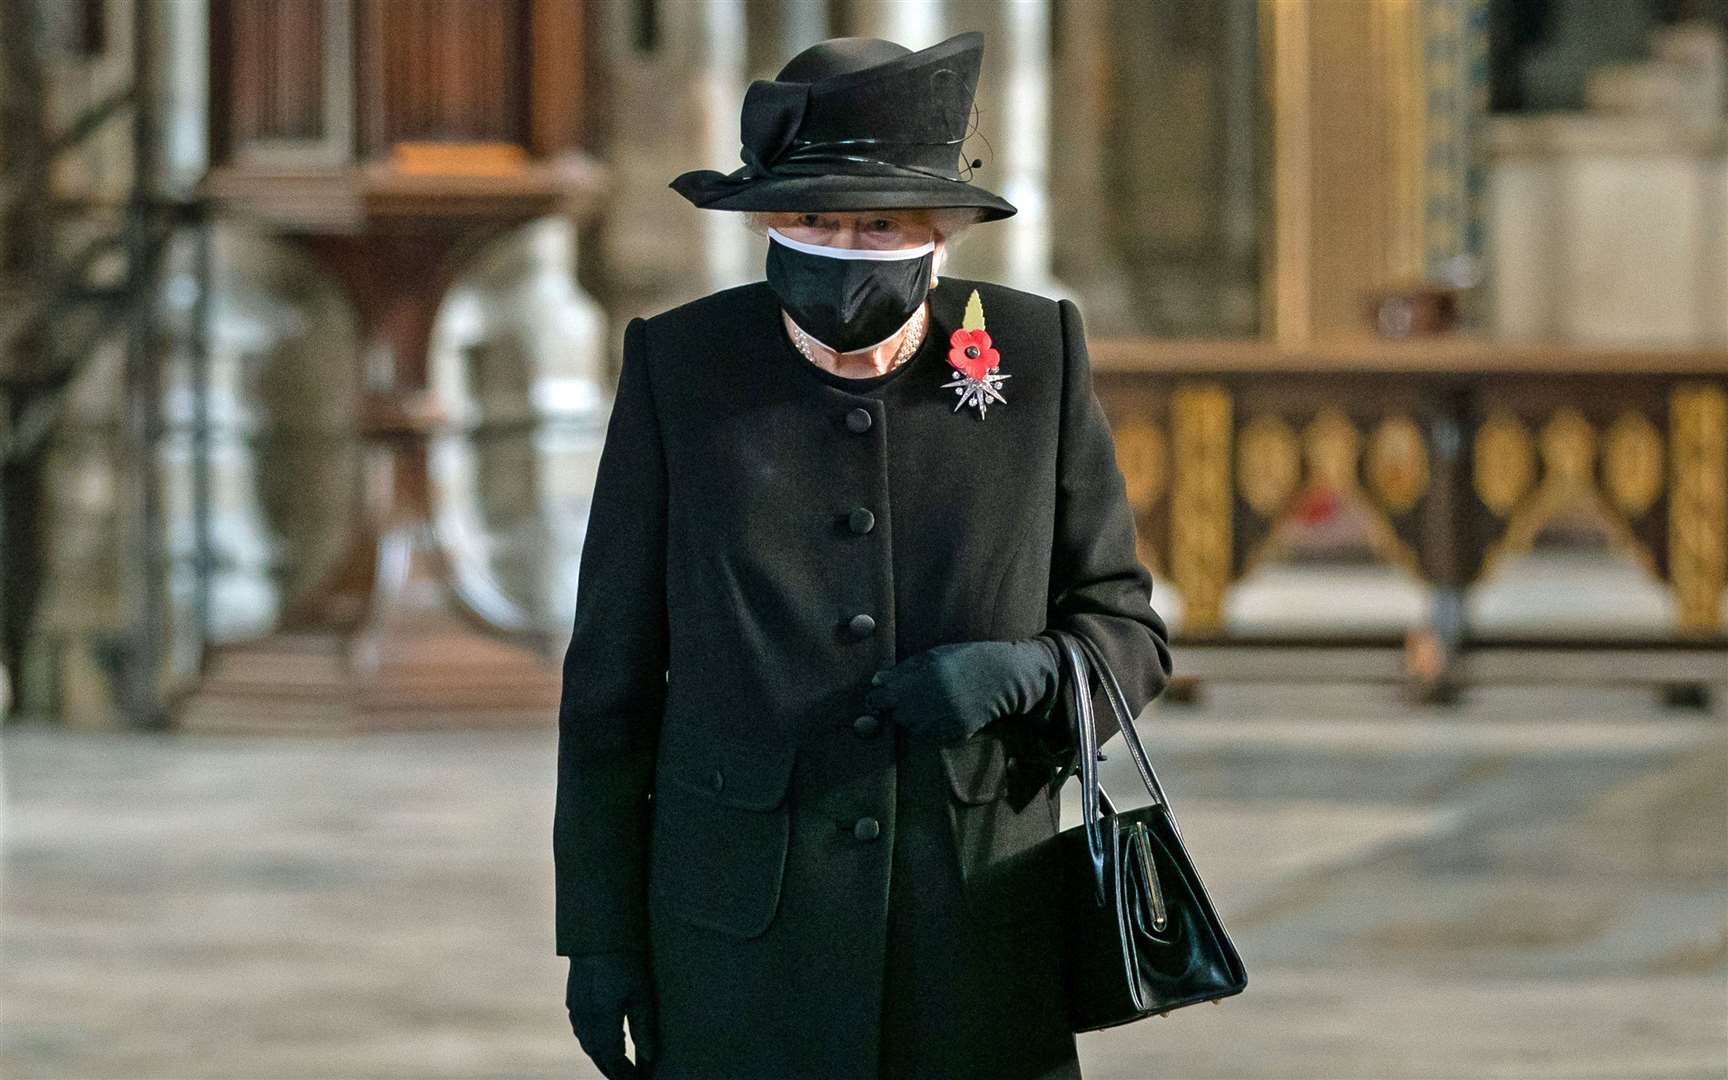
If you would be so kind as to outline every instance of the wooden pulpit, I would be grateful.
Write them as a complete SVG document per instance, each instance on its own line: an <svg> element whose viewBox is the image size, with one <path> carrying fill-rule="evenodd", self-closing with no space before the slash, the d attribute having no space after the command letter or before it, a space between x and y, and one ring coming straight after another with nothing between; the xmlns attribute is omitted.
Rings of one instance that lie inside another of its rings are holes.
<svg viewBox="0 0 1728 1080"><path fill-rule="evenodd" d="M428 351L434 317L452 281L483 244L545 214L585 215L602 183L600 169L584 153L586 4L545 0L211 0L211 170L203 186L220 211L258 222L304 250L345 290L361 327L362 399L356 408L363 448L363 497L354 541L325 581L289 602L275 633L209 649L202 683L177 712L180 726L202 729L352 730L433 725L553 723L560 671L546 648L500 631L463 603L433 511L428 464L430 441L448 420L428 381Z"/></svg>

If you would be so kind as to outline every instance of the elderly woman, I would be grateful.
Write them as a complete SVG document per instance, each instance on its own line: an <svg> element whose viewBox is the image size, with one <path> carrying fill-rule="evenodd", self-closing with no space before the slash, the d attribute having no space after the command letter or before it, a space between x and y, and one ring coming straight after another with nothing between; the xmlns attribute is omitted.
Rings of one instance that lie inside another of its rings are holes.
<svg viewBox="0 0 1728 1080"><path fill-rule="evenodd" d="M1050 627L1083 632L1100 645L1136 709L1162 691L1172 667L1105 418L1093 391L1079 313L1072 303L938 272L956 230L1015 210L956 171L981 59L982 35L968 32L916 53L881 39L836 38L799 53L774 79L754 82L744 99L742 169L685 173L671 185L699 207L742 212L767 235L766 277L631 323L594 492L561 705L555 822L556 952L571 959L566 1001L577 1040L606 1076L717 1080L862 1080L879 1077L1006 1080L1079 1076L1061 963L1060 876L1051 871L1062 775L1073 753Z"/></svg>

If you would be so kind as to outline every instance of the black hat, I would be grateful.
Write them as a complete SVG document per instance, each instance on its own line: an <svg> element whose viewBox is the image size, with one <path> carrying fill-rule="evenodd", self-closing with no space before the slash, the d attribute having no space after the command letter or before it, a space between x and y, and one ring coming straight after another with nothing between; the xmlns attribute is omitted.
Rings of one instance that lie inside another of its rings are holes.
<svg viewBox="0 0 1728 1080"><path fill-rule="evenodd" d="M983 34L971 30L916 52L887 40L862 37L833 38L811 46L789 61L774 80L754 80L745 94L741 117L742 167L729 174L701 169L680 174L668 185L700 208L746 211L815 211L902 208L975 208L981 221L1007 218L1017 210L1004 199L969 182L970 170L957 170L969 124L983 47Z"/></svg>

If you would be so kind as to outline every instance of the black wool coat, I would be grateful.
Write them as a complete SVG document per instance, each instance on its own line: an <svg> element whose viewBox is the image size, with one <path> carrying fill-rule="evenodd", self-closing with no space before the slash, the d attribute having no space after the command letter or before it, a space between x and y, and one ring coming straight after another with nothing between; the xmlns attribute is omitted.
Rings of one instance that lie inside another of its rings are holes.
<svg viewBox="0 0 1728 1080"><path fill-rule="evenodd" d="M902 366L872 379L848 380L812 365L786 339L775 294L760 280L630 322L580 562L577 610L563 671L554 838L557 953L646 949L655 981L661 1078L863 1080L880 1076L1007 1079L1080 1075L1063 1013L1056 878L1041 846L1059 827L1059 796L1049 772L1073 753L1023 716L1002 717L960 744L934 744L863 708L871 674L939 643L1028 637L1050 626L1081 630L1098 642L1136 710L1161 693L1172 671L1165 624L1151 605L1152 577L1135 558L1135 527L1074 304L983 281L944 277L932 294L927 338ZM983 419L940 384L955 376L945 356L975 288L1006 379ZM1101 736L1116 733L1100 706Z"/></svg>

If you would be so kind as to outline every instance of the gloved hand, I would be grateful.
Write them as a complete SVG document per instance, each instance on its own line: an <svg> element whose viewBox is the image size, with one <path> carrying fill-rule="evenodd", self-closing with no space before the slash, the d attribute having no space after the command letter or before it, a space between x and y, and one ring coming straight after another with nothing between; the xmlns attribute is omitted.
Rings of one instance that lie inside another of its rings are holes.
<svg viewBox="0 0 1728 1080"><path fill-rule="evenodd" d="M939 645L909 657L890 668L875 674L865 695L864 706L873 711L892 710L892 719L914 734L951 744L962 742L995 719L1013 714L1046 714L1056 695L1060 673L1057 645L1043 636L1005 641L972 641Z"/></svg>
<svg viewBox="0 0 1728 1080"><path fill-rule="evenodd" d="M566 1004L574 1034L581 1047L608 1080L634 1080L651 1076L656 1049L654 1004L647 956L639 949L572 955L566 991ZM623 1027L626 1016L638 1056L634 1064L626 1057Z"/></svg>

